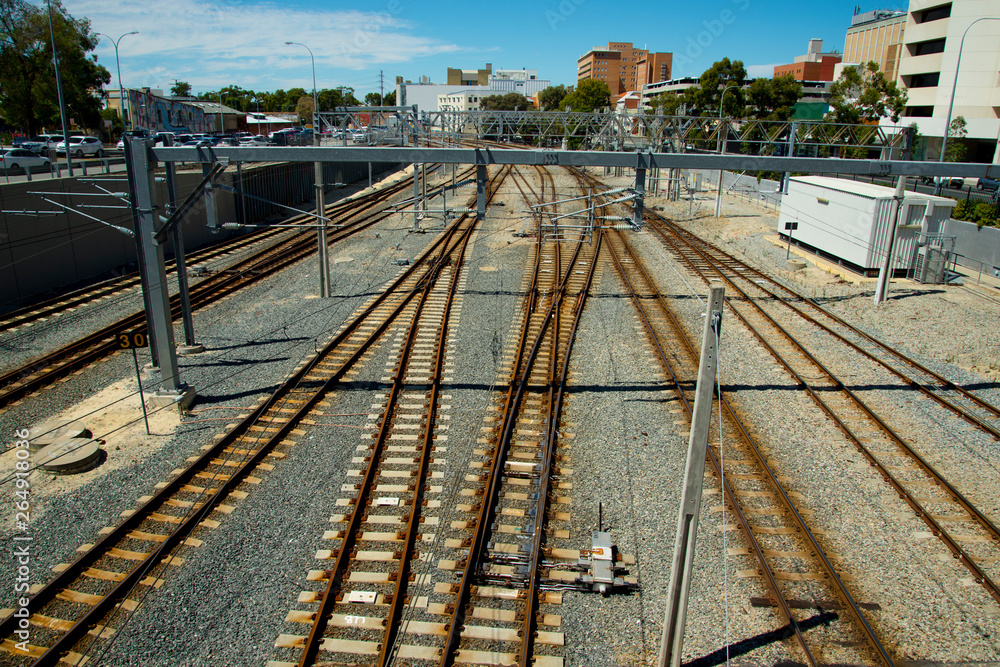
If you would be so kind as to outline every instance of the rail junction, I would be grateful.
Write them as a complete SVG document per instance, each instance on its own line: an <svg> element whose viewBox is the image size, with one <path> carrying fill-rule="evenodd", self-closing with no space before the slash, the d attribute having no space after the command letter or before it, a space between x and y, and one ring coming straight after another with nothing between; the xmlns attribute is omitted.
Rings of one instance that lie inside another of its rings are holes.
<svg viewBox="0 0 1000 667"><path fill-rule="evenodd" d="M191 311L225 297L227 302L288 276L319 248L363 253L384 233L412 253L378 288L355 293L351 312L320 331L322 337L211 441L189 439L186 457L89 543L64 546L79 552L31 586L29 650L18 653L20 626L14 609L2 621L3 661L12 664L114 664L144 639L129 631L147 609L164 609L157 596L196 567L213 567L200 552L225 539L241 516L261 512L263 489L283 484L285 471L312 471L314 483L301 539L322 546L281 565L299 590L289 598L289 585L269 611L275 632L257 641L274 667L318 664L653 664L668 554L651 557L619 498L594 498L583 482L600 485L600 391L643 394L642 381L655 397L640 420L666 458L680 459L679 435L690 429L698 364L699 298L713 284L725 284L727 327L738 331L742 354L766 357L779 367L789 395L809 405L811 423L830 444L829 464L836 467L848 448L864 459L867 478L856 484L894 515L881 529L921 521L931 537L905 552L941 546L949 556L945 578L969 577L949 603L968 614L989 608L969 645L983 661L997 659L989 633L998 631L1000 535L996 505L997 466L985 466L988 482L972 485L955 451L972 451L994 463L1000 446L996 388L969 388L647 207L647 174L681 167L830 171L830 161L804 157L708 156L656 152L522 151L490 147L249 149L154 148L135 141L128 147L134 213L146 257L147 311L92 332L87 338L16 369L4 369L0 410L27 413L114 350L114 333L149 329L160 367L160 384L167 398L187 389L183 374L197 374L197 360L181 365L174 352L174 322L182 317L180 295L171 298L159 244L173 218L160 215L149 186L158 162L198 162L223 166L261 160L394 162L413 163L412 177L291 221L306 230L283 229L252 237L255 254L191 287ZM709 436L707 494L724 518L726 572L741 573L742 628L764 628L755 660L897 665L919 651L886 610L925 619L892 594L878 595L879 573L823 521L823 502L773 435L760 432L760 412L737 386L717 386L718 403ZM599 626L614 634L622 620L597 611L629 599L658 608L643 611L635 651L596 649L588 658L585 636L566 630ZM996 176L996 166L836 160L836 171L888 175ZM672 533L678 479L614 478L654 514L661 533ZM633 390L583 382L589 355L621 353L651 362L636 365ZM612 298L632 334L595 334L600 320L587 314ZM16 315L7 327L15 333L29 321L52 316L57 303ZM919 401L922 418L947 425L921 432L900 407ZM632 182L604 182L591 167L630 169ZM627 458L647 456L622 438L608 451ZM276 545L261 537L256 554L264 560L280 560ZM715 633L712 650L741 648L740 639ZM436 171L437 182L417 165L466 165L461 172ZM666 264L687 286L683 296L664 278ZM689 639L697 652L710 631L702 625ZM718 618L704 595L691 611ZM609 531L603 515L604 502L617 508ZM603 463L614 469L632 466L624 458ZM946 432L957 441L948 451L940 438ZM508 283L485 283L496 272Z"/></svg>

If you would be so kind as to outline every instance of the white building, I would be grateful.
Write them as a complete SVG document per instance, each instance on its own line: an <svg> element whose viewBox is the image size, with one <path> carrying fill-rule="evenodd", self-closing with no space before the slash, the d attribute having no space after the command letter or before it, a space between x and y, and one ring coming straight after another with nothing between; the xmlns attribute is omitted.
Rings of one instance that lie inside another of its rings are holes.
<svg viewBox="0 0 1000 667"><path fill-rule="evenodd" d="M396 90L396 100L398 105L405 106L417 105L419 111L447 110L438 103L443 97L449 106L449 110L477 110L482 97L515 93L531 98L545 88L551 86L551 81L539 79L537 70L521 70L498 70L489 74L486 85L454 84L434 84L423 77L420 83L403 82L397 79ZM457 98L465 96L465 101L447 98ZM461 105L461 109L452 108L452 105Z"/></svg>
<svg viewBox="0 0 1000 667"><path fill-rule="evenodd" d="M499 94L486 87L480 87L478 86L473 89L468 89L439 95L437 99L437 110L442 111L471 111L480 109L480 103L482 98L490 95Z"/></svg>
<svg viewBox="0 0 1000 667"><path fill-rule="evenodd" d="M980 21L969 29L962 50L957 85L953 86L963 34L977 18L1000 16L1000 4L995 0L910 0L898 80L907 90L909 97L901 124L917 123L920 133L927 138L926 159L937 159L945 129L951 95L954 88L955 96L952 118L963 116L967 124L967 138L973 140L967 161L1000 162L998 143L1000 129L1000 20Z"/></svg>

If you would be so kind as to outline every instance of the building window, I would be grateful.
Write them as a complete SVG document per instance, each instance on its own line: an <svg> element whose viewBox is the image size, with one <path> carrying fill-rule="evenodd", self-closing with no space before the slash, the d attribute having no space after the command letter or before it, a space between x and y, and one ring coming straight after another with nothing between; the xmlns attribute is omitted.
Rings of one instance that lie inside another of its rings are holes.
<svg viewBox="0 0 1000 667"><path fill-rule="evenodd" d="M951 11L951 3L927 9L915 13L914 17L917 24L949 18Z"/></svg>
<svg viewBox="0 0 1000 667"><path fill-rule="evenodd" d="M911 56L918 56L941 53L945 50L945 39L941 38L908 45Z"/></svg>
<svg viewBox="0 0 1000 667"><path fill-rule="evenodd" d="M909 78L908 88L915 88L934 87L938 86L940 73L938 72L932 72L934 73L929 73L910 75Z"/></svg>
<svg viewBox="0 0 1000 667"><path fill-rule="evenodd" d="M932 117L934 108L932 104L925 106L914 106L906 107L904 115L910 117Z"/></svg>

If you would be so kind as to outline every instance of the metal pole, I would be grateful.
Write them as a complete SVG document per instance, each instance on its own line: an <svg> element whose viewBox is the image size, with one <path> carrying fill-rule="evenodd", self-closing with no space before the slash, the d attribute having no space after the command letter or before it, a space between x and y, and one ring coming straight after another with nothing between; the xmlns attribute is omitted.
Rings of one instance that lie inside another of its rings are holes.
<svg viewBox="0 0 1000 667"><path fill-rule="evenodd" d="M320 265L320 298L327 298L331 296L330 283L330 273L328 257L327 234L327 221L325 215L325 187L323 173L323 162L314 162L315 181L316 213L319 217L318 234L318 253ZM314 131L313 136L315 145L320 146L320 136Z"/></svg>
<svg viewBox="0 0 1000 667"><path fill-rule="evenodd" d="M646 174L646 168L636 168L636 184L635 191L636 195L633 204L633 208L632 221L634 226L638 227L642 226L643 218L644 197L646 190L645 186Z"/></svg>
<svg viewBox="0 0 1000 667"><path fill-rule="evenodd" d="M180 394L186 387L180 380L173 335L170 300L162 246L155 243L154 237L156 232L152 177L154 165L149 161L147 151L151 143L147 140L128 137L125 144L126 164L130 187L132 191L132 212L136 236L142 238L139 259L140 265L145 267L149 304L146 312L147 328L154 338L162 384L168 392Z"/></svg>
<svg viewBox="0 0 1000 667"><path fill-rule="evenodd" d="M413 190L414 194L413 201L414 205L413 218L413 232L419 231L419 200L420 196L419 175L419 163L413 163Z"/></svg>
<svg viewBox="0 0 1000 667"><path fill-rule="evenodd" d="M48 16L50 32L50 37L52 44L53 60L60 113L63 141L66 153L66 161L69 177L73 177L73 170L71 160L68 126L66 117L64 97L62 88L60 71L53 26L51 0L48 3Z"/></svg>
<svg viewBox="0 0 1000 667"><path fill-rule="evenodd" d="M487 181L485 165L477 165L476 179L477 197L477 219L481 220L485 218L486 208L486 187Z"/></svg>
<svg viewBox="0 0 1000 667"><path fill-rule="evenodd" d="M891 215L883 245L885 249L885 257L879 275L873 304L878 305L887 298L891 276L891 267L892 255L899 215L905 194L905 176L897 176L896 190L894 196L894 209Z"/></svg>
<svg viewBox="0 0 1000 667"><path fill-rule="evenodd" d="M738 87L737 85L730 85L725 88L720 97L719 122L719 139L720 155L725 155L726 151L726 140L728 137L728 120L724 126L722 117L724 96L730 89ZM715 209L715 217L720 218L723 184L723 170L720 168ZM723 137L723 132L725 128L725 137Z"/></svg>
<svg viewBox="0 0 1000 667"><path fill-rule="evenodd" d="M328 298L330 294L330 278L327 242L327 222L325 218L325 196L323 177L323 162L314 162L316 196L316 212L319 217L318 234L318 256L320 264L320 298ZM315 146L321 146L321 139L318 130L318 121L319 117L315 63L314 54L307 45L297 42L285 41L286 45L296 45L303 46L310 54L312 68L313 88L312 94L314 104L312 125L313 133L313 142ZM346 146L346 132L343 140Z"/></svg>
<svg viewBox="0 0 1000 667"><path fill-rule="evenodd" d="M706 315L687 459L687 463L678 521L678 526L668 592L668 598L659 656L659 667L680 667L688 598L694 559L709 434L718 355L717 341L720 336L724 287L710 287L708 309Z"/></svg>
<svg viewBox="0 0 1000 667"><path fill-rule="evenodd" d="M124 91L120 69L119 48L119 43L125 36L138 34L138 31L133 31L121 35L116 41L109 35L102 33L94 33L107 37L113 41L116 55L116 64L120 91L119 104L123 122L123 127L125 127L124 122L125 118L124 105Z"/></svg>
<svg viewBox="0 0 1000 667"><path fill-rule="evenodd" d="M205 348L197 343L195 337L185 256L182 226L180 222L172 229L172 237L175 253L175 266L181 305L185 344L179 351L180 354L193 354L203 352ZM176 184L174 163L164 163L168 203L167 214L172 214L176 207ZM174 140L168 134L165 142L165 146L171 146Z"/></svg>
<svg viewBox="0 0 1000 667"><path fill-rule="evenodd" d="M140 404L142 408L145 424L145 428L147 435L150 435L150 429L149 427L147 410L143 394L141 378L141 372L138 363L136 348L133 346L131 349L133 356L137 379L137 383L139 391Z"/></svg>
<svg viewBox="0 0 1000 667"><path fill-rule="evenodd" d="M794 157L795 143L797 134L798 122L792 122L790 130L790 134L788 142L788 157ZM787 193L790 176L790 172L786 171L782 183L782 193Z"/></svg>

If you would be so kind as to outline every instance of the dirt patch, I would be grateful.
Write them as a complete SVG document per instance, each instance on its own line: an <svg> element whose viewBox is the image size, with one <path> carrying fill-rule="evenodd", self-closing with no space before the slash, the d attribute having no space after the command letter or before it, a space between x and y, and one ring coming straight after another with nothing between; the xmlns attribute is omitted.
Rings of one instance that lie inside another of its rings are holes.
<svg viewBox="0 0 1000 667"><path fill-rule="evenodd" d="M69 409L53 416L57 420L81 421L97 440L104 441L100 448L106 453L103 462L91 471L73 475L56 475L37 469L32 474L31 481L32 495L36 497L53 497L72 491L111 471L141 462L164 446L173 435L180 423L179 413L176 407L162 408L148 408L150 433L146 433L136 380L132 379L119 381ZM14 470L15 454L12 448L0 455L0 470ZM32 503L35 518L43 513L49 503ZM23 424L14 427L28 429L36 424Z"/></svg>

